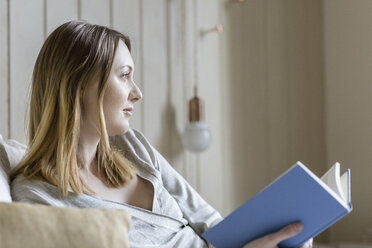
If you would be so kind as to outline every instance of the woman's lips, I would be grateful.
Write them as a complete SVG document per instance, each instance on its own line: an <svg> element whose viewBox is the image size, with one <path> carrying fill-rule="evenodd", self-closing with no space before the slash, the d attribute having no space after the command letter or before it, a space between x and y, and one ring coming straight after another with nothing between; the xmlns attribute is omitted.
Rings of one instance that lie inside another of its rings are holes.
<svg viewBox="0 0 372 248"><path fill-rule="evenodd" d="M132 115L133 108L129 107L131 108L127 108L123 109L124 113L125 114L129 116L133 116Z"/></svg>

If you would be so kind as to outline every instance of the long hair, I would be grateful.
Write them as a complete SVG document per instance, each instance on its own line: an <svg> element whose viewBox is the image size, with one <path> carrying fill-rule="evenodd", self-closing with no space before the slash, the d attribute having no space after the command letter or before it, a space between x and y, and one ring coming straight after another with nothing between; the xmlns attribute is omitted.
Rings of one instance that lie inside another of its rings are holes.
<svg viewBox="0 0 372 248"><path fill-rule="evenodd" d="M46 181L58 187L60 196L67 196L69 187L77 194L82 194L85 189L92 192L79 174L80 167L77 152L80 133L80 123L82 107L82 92L88 82L94 77L99 78L97 99L99 108L99 124L101 138L97 148L97 170L108 185L115 187L123 186L132 179L136 171L135 167L114 147L110 144L106 128L103 107L103 100L108 78L118 44L121 39L130 50L130 41L128 37L107 27L97 25L93 25L83 21L70 21L60 26L48 36L39 54L34 67L30 105L30 118L28 134L28 150L24 158L11 174L11 180L21 173L27 179L36 179Z"/></svg>

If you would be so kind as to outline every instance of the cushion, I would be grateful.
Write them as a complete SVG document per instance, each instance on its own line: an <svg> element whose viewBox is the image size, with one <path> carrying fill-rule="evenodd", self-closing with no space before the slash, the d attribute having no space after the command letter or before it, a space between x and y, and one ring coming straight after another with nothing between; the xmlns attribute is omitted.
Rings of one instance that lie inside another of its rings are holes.
<svg viewBox="0 0 372 248"><path fill-rule="evenodd" d="M8 175L11 169L15 167L20 161L24 155L26 150L26 146L14 140L4 140L0 133L0 202L10 202L11 198L9 186L9 180Z"/></svg>
<svg viewBox="0 0 372 248"><path fill-rule="evenodd" d="M44 248L57 247L99 248L108 247L112 248L121 247L129 247L128 236L130 221L130 216L126 210L102 209L92 209L64 208L48 206L36 204L14 202L12 203L0 203L0 241L1 247L16 248L31 247Z"/></svg>
<svg viewBox="0 0 372 248"><path fill-rule="evenodd" d="M12 201L10 193L8 174L4 167L0 159L0 202L10 202Z"/></svg>

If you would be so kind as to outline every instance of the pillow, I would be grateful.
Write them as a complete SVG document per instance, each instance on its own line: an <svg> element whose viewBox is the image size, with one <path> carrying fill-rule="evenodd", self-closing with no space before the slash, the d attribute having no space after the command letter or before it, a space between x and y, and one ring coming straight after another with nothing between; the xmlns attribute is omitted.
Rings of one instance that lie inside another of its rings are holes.
<svg viewBox="0 0 372 248"><path fill-rule="evenodd" d="M128 236L130 221L130 216L126 210L102 209L83 209L66 207L64 208L34 204L14 202L15 203L0 203L0 239L1 247L18 248L28 247L46 248L71 247L82 248L86 247L93 248L103 248L108 247L112 248L121 247L129 247Z"/></svg>
<svg viewBox="0 0 372 248"><path fill-rule="evenodd" d="M11 169L15 167L20 161L24 155L26 150L26 146L14 140L4 140L0 133L0 202L10 202L11 198L9 186L9 180L8 175Z"/></svg>
<svg viewBox="0 0 372 248"><path fill-rule="evenodd" d="M0 202L10 202L12 201L10 191L9 183L8 172L4 167L2 162L0 158ZM1 154L1 150L0 152Z"/></svg>
<svg viewBox="0 0 372 248"><path fill-rule="evenodd" d="M8 166L10 170L11 169L15 168L21 160L23 157L26 151L27 146L13 139L5 140L3 138L0 133L0 147L1 147L5 150L7 157L6 156L7 164L4 166ZM0 153L0 157L2 156Z"/></svg>

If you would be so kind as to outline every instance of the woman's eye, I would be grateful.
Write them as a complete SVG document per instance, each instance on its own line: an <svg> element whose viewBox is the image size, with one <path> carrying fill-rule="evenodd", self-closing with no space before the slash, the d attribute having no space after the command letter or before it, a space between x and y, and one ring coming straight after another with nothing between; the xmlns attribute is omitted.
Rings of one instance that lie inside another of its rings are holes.
<svg viewBox="0 0 372 248"><path fill-rule="evenodd" d="M123 78L127 78L126 79L129 77L130 73L125 73L121 74L122 79Z"/></svg>

